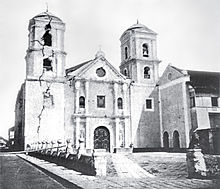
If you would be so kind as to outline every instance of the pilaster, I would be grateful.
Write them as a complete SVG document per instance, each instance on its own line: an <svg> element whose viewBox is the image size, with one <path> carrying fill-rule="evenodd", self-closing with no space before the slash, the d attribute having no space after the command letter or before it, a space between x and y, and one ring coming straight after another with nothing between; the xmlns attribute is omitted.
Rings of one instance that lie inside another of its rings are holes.
<svg viewBox="0 0 220 189"><path fill-rule="evenodd" d="M86 100L85 105L85 114L88 114L89 112L89 81L86 81L85 84L85 102Z"/></svg>
<svg viewBox="0 0 220 189"><path fill-rule="evenodd" d="M119 126L120 122L120 119L119 118L115 118L115 130L116 142L115 140L116 144L116 148L119 148L120 147L119 140L119 130L120 124Z"/></svg>
<svg viewBox="0 0 220 189"><path fill-rule="evenodd" d="M75 140L76 148L80 147L79 146L79 142L80 136L79 138L80 132L80 117L76 117L75 119L76 127L76 138L75 136L76 142Z"/></svg>
<svg viewBox="0 0 220 189"><path fill-rule="evenodd" d="M118 113L117 109L118 111L117 104L117 98L118 84L116 83L114 83L113 88L114 104L114 111L113 111L116 116Z"/></svg>
<svg viewBox="0 0 220 189"><path fill-rule="evenodd" d="M75 113L78 113L79 111L79 95L80 85L80 81L76 81L75 84Z"/></svg>

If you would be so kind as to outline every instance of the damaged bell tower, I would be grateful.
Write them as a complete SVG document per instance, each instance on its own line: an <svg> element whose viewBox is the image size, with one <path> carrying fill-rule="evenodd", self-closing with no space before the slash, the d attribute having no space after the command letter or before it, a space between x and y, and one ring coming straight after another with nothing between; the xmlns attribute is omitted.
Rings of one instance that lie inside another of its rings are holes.
<svg viewBox="0 0 220 189"><path fill-rule="evenodd" d="M26 58L26 78L34 80L59 80L59 81L63 79L65 75L65 58L66 54L64 51L64 39L65 25L62 20L55 16L47 12L44 12L32 18L29 23L29 40L27 53Z"/></svg>
<svg viewBox="0 0 220 189"><path fill-rule="evenodd" d="M28 30L29 30L28 48L26 56L26 66L25 95L25 100L24 104L25 108L24 117L25 128L24 133L24 138L25 148L29 145L34 145L35 143L40 141L45 142L49 142L56 140L64 140L64 95L65 73L65 60L66 54L64 50L64 39L65 25L60 18L57 17L48 12L44 12L30 19Z"/></svg>

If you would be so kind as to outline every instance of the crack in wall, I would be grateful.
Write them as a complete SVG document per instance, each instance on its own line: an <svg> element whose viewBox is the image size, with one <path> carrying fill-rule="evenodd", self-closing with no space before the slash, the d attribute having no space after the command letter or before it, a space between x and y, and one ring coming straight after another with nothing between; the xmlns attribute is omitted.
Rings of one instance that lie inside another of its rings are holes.
<svg viewBox="0 0 220 189"><path fill-rule="evenodd" d="M52 35L50 32L52 28L51 25L52 18L48 15L49 19L48 25L47 23L44 28L45 31L43 35L40 40L34 40L30 42L36 42L43 47L42 48L41 50L42 54L43 68L42 73L39 77L39 82L41 87L42 85L43 77L46 71L54 71L53 68L53 58L55 53L53 49L52 48ZM43 113L46 108L49 108L54 105L53 99L53 95L50 94L50 88L52 84L52 80L51 82L47 81L45 81L46 83L46 90L42 92L43 96L43 103L42 107L38 116L38 128L37 126L38 139L39 141L39 135L42 122L42 117Z"/></svg>
<svg viewBox="0 0 220 189"><path fill-rule="evenodd" d="M38 116L39 124L37 129L37 133L39 134L40 126L41 128L41 123L42 115L46 107L45 104L44 100L43 103L43 105L39 115ZM48 86L46 82L47 88L43 93L43 98L45 98L45 95L50 97L51 96L50 92L50 88L52 84L51 82ZM53 101L52 104L53 106Z"/></svg>

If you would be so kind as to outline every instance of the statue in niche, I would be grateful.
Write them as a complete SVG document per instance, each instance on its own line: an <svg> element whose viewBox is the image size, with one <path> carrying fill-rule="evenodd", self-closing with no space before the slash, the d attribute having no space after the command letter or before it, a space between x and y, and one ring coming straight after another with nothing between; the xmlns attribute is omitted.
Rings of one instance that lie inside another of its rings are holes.
<svg viewBox="0 0 220 189"><path fill-rule="evenodd" d="M123 130L120 130L119 133L119 137L120 147L124 147L124 135Z"/></svg>

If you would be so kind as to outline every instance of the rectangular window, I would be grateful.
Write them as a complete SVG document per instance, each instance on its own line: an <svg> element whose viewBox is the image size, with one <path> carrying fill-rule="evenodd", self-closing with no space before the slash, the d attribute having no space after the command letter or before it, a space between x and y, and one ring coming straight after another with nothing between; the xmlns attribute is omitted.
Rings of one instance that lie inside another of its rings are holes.
<svg viewBox="0 0 220 189"><path fill-rule="evenodd" d="M152 107L154 107L153 103L153 99L146 99L145 109L148 110L153 110L154 108Z"/></svg>
<svg viewBox="0 0 220 189"><path fill-rule="evenodd" d="M218 97L211 97L211 101L212 105L213 106L217 107L218 105Z"/></svg>
<svg viewBox="0 0 220 189"><path fill-rule="evenodd" d="M97 96L97 107L100 108L105 108L105 96Z"/></svg>
<svg viewBox="0 0 220 189"><path fill-rule="evenodd" d="M45 69L47 71L53 71L52 64L52 60L51 60L48 58L44 59L43 60L43 69Z"/></svg>
<svg viewBox="0 0 220 189"><path fill-rule="evenodd" d="M195 107L195 98L196 97L192 96L190 98L190 105L191 109L193 107Z"/></svg>

